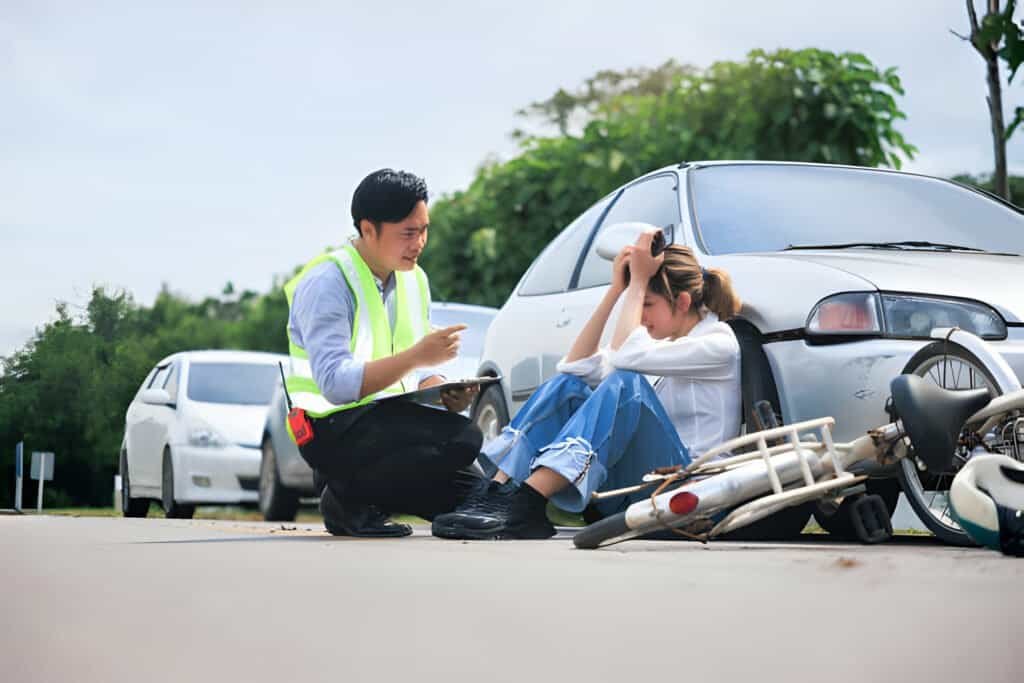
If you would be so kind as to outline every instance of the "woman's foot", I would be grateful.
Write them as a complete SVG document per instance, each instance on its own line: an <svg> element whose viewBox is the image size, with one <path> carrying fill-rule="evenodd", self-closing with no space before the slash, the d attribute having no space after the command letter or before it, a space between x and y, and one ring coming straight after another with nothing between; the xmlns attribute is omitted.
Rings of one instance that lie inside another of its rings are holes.
<svg viewBox="0 0 1024 683"><path fill-rule="evenodd" d="M452 539L490 540L507 539L544 539L555 535L555 529L548 520L546 514L547 499L527 484L519 486L510 481L502 484L492 481L483 493L469 498L453 512L437 516L432 523L432 532L435 536Z"/></svg>

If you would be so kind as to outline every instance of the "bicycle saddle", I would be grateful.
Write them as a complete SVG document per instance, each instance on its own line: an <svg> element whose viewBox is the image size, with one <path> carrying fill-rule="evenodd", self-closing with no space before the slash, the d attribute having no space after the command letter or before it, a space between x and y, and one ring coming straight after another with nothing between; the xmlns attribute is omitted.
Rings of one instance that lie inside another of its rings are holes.
<svg viewBox="0 0 1024 683"><path fill-rule="evenodd" d="M960 391L946 390L916 375L904 374L893 379L891 383L893 406L897 415L900 419L918 457L930 471L942 472L950 467L962 428L966 420L989 402L990 397L987 389Z"/></svg>
<svg viewBox="0 0 1024 683"><path fill-rule="evenodd" d="M971 458L954 479L949 492L950 508L954 516L971 538L980 544L1013 556L1024 556L1024 464L1004 455L987 454Z"/></svg>

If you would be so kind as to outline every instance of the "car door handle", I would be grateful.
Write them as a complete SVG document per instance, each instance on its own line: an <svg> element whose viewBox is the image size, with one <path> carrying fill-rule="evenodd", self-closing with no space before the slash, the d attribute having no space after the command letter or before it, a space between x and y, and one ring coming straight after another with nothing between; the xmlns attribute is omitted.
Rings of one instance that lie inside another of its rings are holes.
<svg viewBox="0 0 1024 683"><path fill-rule="evenodd" d="M565 316L556 321L555 326L558 328L563 328L569 325L572 320L570 316Z"/></svg>

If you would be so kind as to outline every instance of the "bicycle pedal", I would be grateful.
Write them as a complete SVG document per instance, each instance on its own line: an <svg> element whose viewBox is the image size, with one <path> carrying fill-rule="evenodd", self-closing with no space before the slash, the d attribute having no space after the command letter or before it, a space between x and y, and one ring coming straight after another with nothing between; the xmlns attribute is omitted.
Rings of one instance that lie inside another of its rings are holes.
<svg viewBox="0 0 1024 683"><path fill-rule="evenodd" d="M878 495L873 494L860 496L853 502L850 511L851 520L858 540L866 544L877 544L888 540L892 537L893 533L890 515L883 499Z"/></svg>

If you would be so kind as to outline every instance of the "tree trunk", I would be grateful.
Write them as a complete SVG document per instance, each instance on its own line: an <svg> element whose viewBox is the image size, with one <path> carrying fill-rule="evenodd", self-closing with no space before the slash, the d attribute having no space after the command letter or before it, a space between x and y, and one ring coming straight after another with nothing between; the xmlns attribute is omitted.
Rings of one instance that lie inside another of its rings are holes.
<svg viewBox="0 0 1024 683"><path fill-rule="evenodd" d="M1007 171L1005 133L999 63L999 58L992 46L984 46L987 48L983 53L986 62L987 72L987 80L989 92L987 99L990 116L993 141L995 166L993 177L993 187L994 193L1010 201ZM999 0L989 0L989 12L995 14L999 12Z"/></svg>

